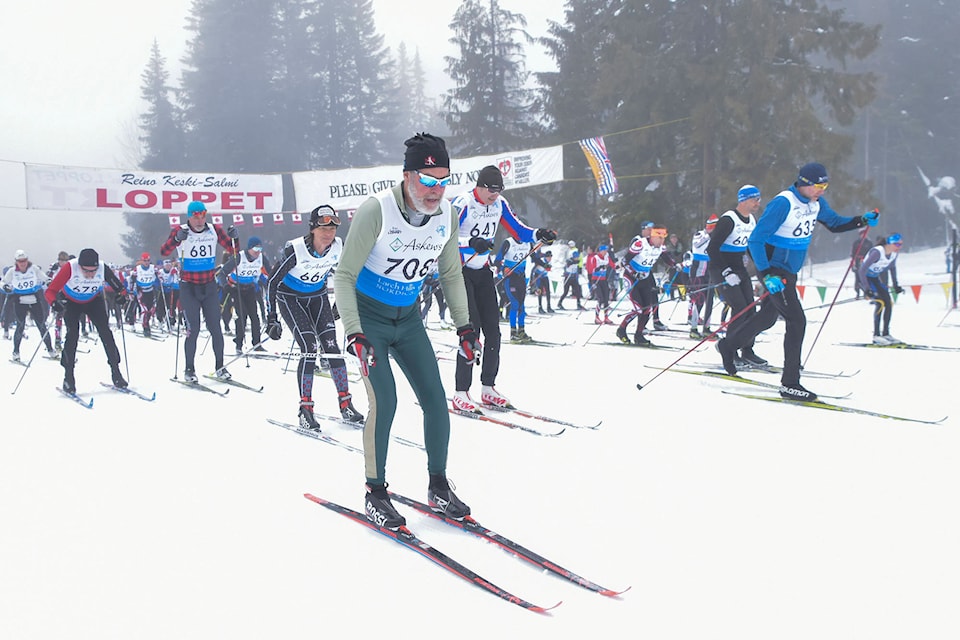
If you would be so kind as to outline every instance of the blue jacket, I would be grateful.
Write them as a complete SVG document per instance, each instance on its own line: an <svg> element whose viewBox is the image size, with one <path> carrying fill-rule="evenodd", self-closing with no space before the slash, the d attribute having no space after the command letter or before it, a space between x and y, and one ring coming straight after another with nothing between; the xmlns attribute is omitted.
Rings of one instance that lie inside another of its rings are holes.
<svg viewBox="0 0 960 640"><path fill-rule="evenodd" d="M781 228L791 212L791 200L783 192L768 202L748 241L748 248L758 271L764 273L772 269L794 274L799 272L805 260L811 238L812 228L801 233L799 238L786 235ZM815 222L824 225L832 232L841 232L864 226L861 216L851 217L841 216L833 210L825 199L821 196ZM787 190L802 204L810 204L810 200L801 196L794 185Z"/></svg>

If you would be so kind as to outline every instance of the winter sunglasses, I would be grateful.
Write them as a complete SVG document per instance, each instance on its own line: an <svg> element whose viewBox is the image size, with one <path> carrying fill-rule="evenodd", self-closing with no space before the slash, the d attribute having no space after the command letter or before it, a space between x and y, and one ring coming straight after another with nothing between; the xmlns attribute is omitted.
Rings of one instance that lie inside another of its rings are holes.
<svg viewBox="0 0 960 640"><path fill-rule="evenodd" d="M449 185L451 181L451 177L449 175L444 178L437 178L424 174L419 171L416 171L420 183L429 188L438 187L445 187Z"/></svg>

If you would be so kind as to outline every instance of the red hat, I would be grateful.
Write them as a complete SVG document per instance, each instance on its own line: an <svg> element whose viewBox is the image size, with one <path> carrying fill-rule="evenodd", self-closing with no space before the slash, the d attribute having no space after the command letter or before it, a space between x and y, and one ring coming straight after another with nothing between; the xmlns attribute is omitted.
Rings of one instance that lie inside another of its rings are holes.
<svg viewBox="0 0 960 640"><path fill-rule="evenodd" d="M145 261L149 261L150 259L150 255L148 252L144 252L141 256L141 260Z"/></svg>

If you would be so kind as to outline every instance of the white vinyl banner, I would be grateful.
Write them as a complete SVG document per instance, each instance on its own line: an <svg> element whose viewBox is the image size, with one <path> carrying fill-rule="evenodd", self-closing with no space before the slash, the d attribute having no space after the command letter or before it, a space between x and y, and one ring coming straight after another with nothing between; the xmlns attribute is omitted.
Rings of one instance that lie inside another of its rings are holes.
<svg viewBox="0 0 960 640"><path fill-rule="evenodd" d="M271 213L283 210L282 175L188 173L133 171L26 164L27 209L90 211L144 212L168 215L186 213L188 203L195 200L205 203L210 212L237 213Z"/></svg>
<svg viewBox="0 0 960 640"><path fill-rule="evenodd" d="M292 174L298 210L308 211L322 204L329 204L339 211L354 210L369 197L402 181L402 165L323 171L300 172ZM562 145L500 154L451 159L451 183L445 191L445 197L452 198L473 188L480 169L488 165L498 166L503 174L505 189L517 188L559 182L563 180L563 160Z"/></svg>

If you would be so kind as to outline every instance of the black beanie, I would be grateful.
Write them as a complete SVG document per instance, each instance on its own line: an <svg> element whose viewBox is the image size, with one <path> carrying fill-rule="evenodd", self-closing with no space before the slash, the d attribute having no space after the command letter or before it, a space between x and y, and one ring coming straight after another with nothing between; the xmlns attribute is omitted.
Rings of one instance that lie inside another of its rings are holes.
<svg viewBox="0 0 960 640"><path fill-rule="evenodd" d="M92 267L99 266L99 256L97 252L91 248L85 248L80 252L78 260L78 265L85 267Z"/></svg>
<svg viewBox="0 0 960 640"><path fill-rule="evenodd" d="M449 156L443 139L427 133L419 133L405 141L406 148L403 167L403 171L416 171L424 168L437 167L450 168Z"/></svg>
<svg viewBox="0 0 960 640"><path fill-rule="evenodd" d="M491 187L503 189L504 185L502 173L500 171L495 165L489 165L482 168L478 174L477 183L477 187Z"/></svg>

